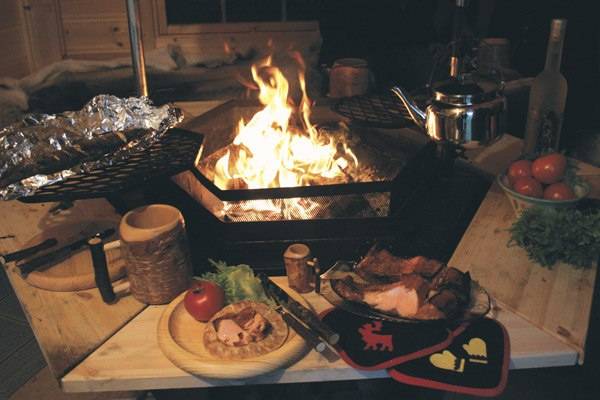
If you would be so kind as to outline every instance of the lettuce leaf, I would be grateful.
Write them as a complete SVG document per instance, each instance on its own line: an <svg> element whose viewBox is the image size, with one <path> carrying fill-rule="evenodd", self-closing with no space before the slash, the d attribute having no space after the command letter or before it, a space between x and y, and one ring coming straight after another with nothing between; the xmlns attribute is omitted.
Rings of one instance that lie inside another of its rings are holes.
<svg viewBox="0 0 600 400"><path fill-rule="evenodd" d="M207 272L201 275L200 279L210 280L222 287L225 293L226 300L226 304L230 304L238 302L242 300L249 300L261 302L274 305L272 300L268 298L261 284L260 280L249 265L243 264L232 266L228 266L224 261L216 261L209 259L209 261L215 268L217 272Z"/></svg>

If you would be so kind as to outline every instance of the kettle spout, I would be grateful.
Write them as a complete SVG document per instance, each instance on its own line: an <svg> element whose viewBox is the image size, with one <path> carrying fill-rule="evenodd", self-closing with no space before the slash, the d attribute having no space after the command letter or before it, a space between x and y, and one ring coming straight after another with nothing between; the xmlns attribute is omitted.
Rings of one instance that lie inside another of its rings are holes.
<svg viewBox="0 0 600 400"><path fill-rule="evenodd" d="M413 120L420 128L425 129L426 116L425 112L418 107L414 102L413 99L406 95L403 89L398 86L394 86L391 90L402 102L406 108L409 114Z"/></svg>

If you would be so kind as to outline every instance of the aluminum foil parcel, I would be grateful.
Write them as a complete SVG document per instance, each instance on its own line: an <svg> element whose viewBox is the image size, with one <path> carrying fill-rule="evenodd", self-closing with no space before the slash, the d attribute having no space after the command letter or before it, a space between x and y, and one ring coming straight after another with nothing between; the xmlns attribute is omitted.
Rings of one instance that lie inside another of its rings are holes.
<svg viewBox="0 0 600 400"><path fill-rule="evenodd" d="M170 105L155 107L148 98L120 98L109 95L100 95L93 98L80 111L70 111L55 115L29 115L19 122L0 129L0 199L7 200L34 194L40 187L61 181L73 175L111 165L116 162L127 158L130 154L147 148L155 142L170 128L181 122L183 116L180 110Z"/></svg>

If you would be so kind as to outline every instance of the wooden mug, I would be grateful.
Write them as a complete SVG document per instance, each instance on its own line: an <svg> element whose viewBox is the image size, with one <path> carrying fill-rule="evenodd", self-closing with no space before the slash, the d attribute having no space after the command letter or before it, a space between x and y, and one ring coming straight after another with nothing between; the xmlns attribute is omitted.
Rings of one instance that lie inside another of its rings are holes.
<svg viewBox="0 0 600 400"><path fill-rule="evenodd" d="M306 293L312 291L315 284L315 270L318 270L318 262L316 258L311 258L310 248L304 244L297 243L289 246L286 250L283 255L286 272L288 279L288 285L293 289L300 293Z"/></svg>
<svg viewBox="0 0 600 400"><path fill-rule="evenodd" d="M372 77L366 60L355 58L344 58L335 61L329 74L329 96L333 98L348 97L367 94Z"/></svg>
<svg viewBox="0 0 600 400"><path fill-rule="evenodd" d="M148 304L167 304L190 286L192 274L192 268L183 216L177 208L162 204L154 204L135 209L124 215L119 226L119 232L121 243L121 253L125 261L128 278L132 295L141 302Z"/></svg>

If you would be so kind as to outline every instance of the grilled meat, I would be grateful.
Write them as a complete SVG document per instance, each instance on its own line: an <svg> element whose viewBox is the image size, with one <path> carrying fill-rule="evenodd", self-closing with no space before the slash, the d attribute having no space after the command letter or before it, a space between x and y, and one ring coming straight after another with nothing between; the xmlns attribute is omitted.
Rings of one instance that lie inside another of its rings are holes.
<svg viewBox="0 0 600 400"><path fill-rule="evenodd" d="M438 274L433 281L433 286L437 292L450 291L457 298L458 306L463 307L467 305L470 301L471 283L471 278L469 272L464 273L453 267L447 267Z"/></svg>
<svg viewBox="0 0 600 400"><path fill-rule="evenodd" d="M216 330L218 339L227 345L232 346L240 346L247 345L248 343L262 340L268 332L270 324L263 316L250 307L246 307L236 314L225 315L217 319L213 322Z"/></svg>
<svg viewBox="0 0 600 400"><path fill-rule="evenodd" d="M461 303L458 297L454 291L446 289L444 289L431 297L430 302L433 305L449 318L453 318L459 312Z"/></svg>
<svg viewBox="0 0 600 400"><path fill-rule="evenodd" d="M363 295L364 287L359 286L349 275L343 279L337 279L331 281L332 288L343 298L350 301L361 302L363 301Z"/></svg>
<svg viewBox="0 0 600 400"><path fill-rule="evenodd" d="M331 282L333 289L342 297L347 300L364 303L379 311L409 318L430 319L453 318L459 316L461 311L467 307L470 301L471 281L469 273L464 273L453 267L448 267L441 262L420 256L407 259L396 257L386 250L372 248L355 268L356 273L368 283L357 282L350 276Z"/></svg>
<svg viewBox="0 0 600 400"><path fill-rule="evenodd" d="M443 268L444 264L438 261L419 256L407 259L394 256L388 250L372 248L367 254L358 264L355 270L357 274L366 280L372 281L375 280L389 282L396 281L402 279L404 275L416 273L426 278L432 278Z"/></svg>
<svg viewBox="0 0 600 400"><path fill-rule="evenodd" d="M418 275L414 274L405 275L402 281L386 284L378 284L380 283L369 284L357 283L349 276L343 279L333 282L334 288L341 296L349 300L363 302L380 311L407 317L411 317L416 315L422 305L424 305L430 284L424 279Z"/></svg>

